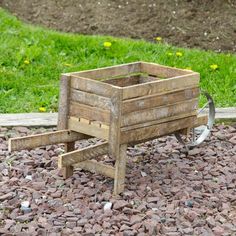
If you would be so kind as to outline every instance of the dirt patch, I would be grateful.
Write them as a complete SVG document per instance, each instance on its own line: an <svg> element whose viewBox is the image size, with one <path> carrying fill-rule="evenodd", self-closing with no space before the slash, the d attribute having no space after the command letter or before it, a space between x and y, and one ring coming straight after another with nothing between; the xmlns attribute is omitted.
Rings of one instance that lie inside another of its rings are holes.
<svg viewBox="0 0 236 236"><path fill-rule="evenodd" d="M30 151L24 151L11 153L7 152L7 142L9 137L23 136L28 134L45 132L45 129L30 130L24 126L11 129L0 128L0 235L42 235L67 235L164 235L168 236L195 235L236 235L236 208L235 203L236 171L236 127L220 125L213 128L211 137L202 145L191 150L187 156L180 145L173 136L166 136L128 149L126 180L125 192L117 199L112 196L113 181L102 176L79 170L75 171L72 177L63 180L60 173L57 169L57 162L58 156L62 151L63 146L52 145ZM77 143L77 149L96 143L94 138L89 141L82 141ZM106 156L100 159L106 164L114 164L114 160Z"/></svg>
<svg viewBox="0 0 236 236"><path fill-rule="evenodd" d="M42 25L63 31L85 34L98 34L147 39L152 41L156 36L160 36L167 42L174 45L186 47L196 47L204 49L209 49L217 51L232 52L236 51L236 0L174 0L161 0L157 1L151 0L115 0L86 1L80 0L33 0L29 1L25 0L0 0L0 5L8 9L20 18L28 22Z"/></svg>

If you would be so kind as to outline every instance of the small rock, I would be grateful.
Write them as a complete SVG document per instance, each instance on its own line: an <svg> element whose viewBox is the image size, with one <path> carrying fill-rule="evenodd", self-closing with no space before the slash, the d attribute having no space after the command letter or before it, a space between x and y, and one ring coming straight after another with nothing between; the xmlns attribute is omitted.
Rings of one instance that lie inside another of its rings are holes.
<svg viewBox="0 0 236 236"><path fill-rule="evenodd" d="M191 227L183 229L183 232L188 235L193 235L193 228L189 228Z"/></svg>
<svg viewBox="0 0 236 236"><path fill-rule="evenodd" d="M193 206L193 201L191 200L187 200L186 202L185 200L185 205L188 207L192 208Z"/></svg>
<svg viewBox="0 0 236 236"><path fill-rule="evenodd" d="M236 145L236 134L235 136L229 139L229 140L232 144Z"/></svg>
<svg viewBox="0 0 236 236"><path fill-rule="evenodd" d="M118 210L130 205L127 201L121 200L117 200L114 204L113 209Z"/></svg>
<svg viewBox="0 0 236 236"><path fill-rule="evenodd" d="M30 130L26 127L15 127L14 129L19 132L22 133L28 133Z"/></svg>
<svg viewBox="0 0 236 236"><path fill-rule="evenodd" d="M1 196L0 197L0 201L9 200L13 198L14 194L15 193L10 192Z"/></svg>
<svg viewBox="0 0 236 236"><path fill-rule="evenodd" d="M222 236L224 233L224 229L222 227L218 226L217 226L212 229L214 233L215 236Z"/></svg>
<svg viewBox="0 0 236 236"><path fill-rule="evenodd" d="M112 203L110 202L106 202L103 208L104 211L111 210L112 206Z"/></svg>
<svg viewBox="0 0 236 236"><path fill-rule="evenodd" d="M207 217L206 220L207 224L211 227L213 227L217 224L216 223L213 217L211 216Z"/></svg>
<svg viewBox="0 0 236 236"><path fill-rule="evenodd" d="M142 221L142 217L141 217L138 215L132 215L130 219L130 220L131 225L133 225Z"/></svg>
<svg viewBox="0 0 236 236"><path fill-rule="evenodd" d="M21 215L16 217L15 220L21 223L27 222L32 220L33 218L34 217L30 214L24 214L26 215Z"/></svg>
<svg viewBox="0 0 236 236"><path fill-rule="evenodd" d="M141 175L142 177L146 177L147 176L146 172L141 171Z"/></svg>
<svg viewBox="0 0 236 236"><path fill-rule="evenodd" d="M28 201L25 201L21 202L21 207L26 207L26 208L30 206L30 202Z"/></svg>
<svg viewBox="0 0 236 236"><path fill-rule="evenodd" d="M191 157L192 156L199 154L201 151L201 149L200 148L195 148L191 150L190 149L188 153Z"/></svg>
<svg viewBox="0 0 236 236"><path fill-rule="evenodd" d="M32 181L32 175L27 175L26 174L25 179Z"/></svg>
<svg viewBox="0 0 236 236"><path fill-rule="evenodd" d="M79 219L81 220L77 221L77 226L83 226L88 223L88 220L86 219Z"/></svg>

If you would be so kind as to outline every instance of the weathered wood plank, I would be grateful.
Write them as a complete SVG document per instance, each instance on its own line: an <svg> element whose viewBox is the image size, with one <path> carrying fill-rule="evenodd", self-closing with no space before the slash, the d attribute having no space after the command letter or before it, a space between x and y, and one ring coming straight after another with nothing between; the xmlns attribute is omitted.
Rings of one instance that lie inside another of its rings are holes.
<svg viewBox="0 0 236 236"><path fill-rule="evenodd" d="M73 165L75 169L76 168L80 168L84 170L92 172L97 174L101 174L103 175L114 179L115 173L115 168L109 165L106 165L102 163L98 162L95 160L88 160L86 161L80 162Z"/></svg>
<svg viewBox="0 0 236 236"><path fill-rule="evenodd" d="M78 102L82 104L83 104L100 108L106 110L110 110L111 104L111 100L108 98L104 97L94 94L81 91L73 89L71 89L71 100L74 101Z"/></svg>
<svg viewBox="0 0 236 236"><path fill-rule="evenodd" d="M73 174L73 170L74 170L73 166L67 166L63 168L62 169L62 174L64 179L66 179L72 176ZM70 152L74 150L75 146L75 142L67 142L65 145L65 152Z"/></svg>
<svg viewBox="0 0 236 236"><path fill-rule="evenodd" d="M131 99L132 98L161 93L165 92L173 92L177 90L181 90L192 87L198 87L200 78L198 73L191 73L193 74L189 74L175 77L167 79L159 80L142 84L135 85L123 88L123 100Z"/></svg>
<svg viewBox="0 0 236 236"><path fill-rule="evenodd" d="M119 151L118 156L116 156L115 170L114 183L114 195L117 195L123 192L124 190L125 182L126 164L126 159L127 155L126 152L127 148L127 144L124 144L119 146Z"/></svg>
<svg viewBox="0 0 236 236"><path fill-rule="evenodd" d="M59 169L60 168L61 168L73 165L73 164L91 159L95 158L97 157L108 153L108 142L103 142L105 143L102 143L87 147L67 153L60 155L58 162Z"/></svg>
<svg viewBox="0 0 236 236"><path fill-rule="evenodd" d="M78 118L72 117L70 117L68 121L68 125L69 129L74 131L96 137L108 140L109 134L109 126L104 125L102 124L100 128L97 124L86 122L84 122L81 118L79 122Z"/></svg>
<svg viewBox="0 0 236 236"><path fill-rule="evenodd" d="M139 75L135 75L131 76L119 78L116 78L104 80L102 81L105 83L111 84L116 86L123 87L132 85L140 83L139 82Z"/></svg>
<svg viewBox="0 0 236 236"><path fill-rule="evenodd" d="M21 126L32 127L53 127L57 125L58 114L56 113L18 113L14 114L0 114L0 126L7 127Z"/></svg>
<svg viewBox="0 0 236 236"><path fill-rule="evenodd" d="M100 121L104 123L109 124L110 122L110 111L104 110L99 108L86 105L77 103L78 102L72 102L71 100L69 111L69 116L78 117L83 118L89 120L93 120Z"/></svg>
<svg viewBox="0 0 236 236"><path fill-rule="evenodd" d="M72 142L77 140L84 139L89 137L88 135L82 134L68 130L59 130L61 131L50 132L42 134L32 135L24 137L14 138L9 139L9 152L13 151L25 149L33 149L33 148L42 146L55 144L59 143Z"/></svg>
<svg viewBox="0 0 236 236"><path fill-rule="evenodd" d="M122 118L121 123L121 127L123 127L137 124L141 123L145 123L151 121L160 119L177 115L191 112L198 109L198 98L194 98L194 99L183 101L166 106L158 107L137 111L123 115Z"/></svg>
<svg viewBox="0 0 236 236"><path fill-rule="evenodd" d="M123 90L119 88L117 89L113 89L113 94L111 98L111 107L110 120L109 139L109 154L115 158L118 156L119 156L120 137L121 117L121 111L123 91Z"/></svg>
<svg viewBox="0 0 236 236"><path fill-rule="evenodd" d="M163 123L175 120L178 120L183 118L195 116L197 115L197 111L190 111L192 112L177 114L179 115L170 116L160 119L147 122L133 125L131 125L124 127L121 128L121 132L137 129L146 127Z"/></svg>
<svg viewBox="0 0 236 236"><path fill-rule="evenodd" d="M112 94L112 88L115 86L109 84L87 78L80 77L78 76L73 76L72 74L71 79L71 87L78 90L83 91L90 93L94 93L94 94L110 98Z"/></svg>
<svg viewBox="0 0 236 236"><path fill-rule="evenodd" d="M155 63L145 62L141 62L141 66L140 64L141 70L143 72L152 75L162 78L168 78L173 77L190 74L192 73L192 71L176 68L160 65Z"/></svg>
<svg viewBox="0 0 236 236"><path fill-rule="evenodd" d="M172 121L155 125L127 131L121 132L121 143L135 143L151 139L165 135L173 133L176 131L189 127L192 127L195 121L196 117L197 116L192 116L194 117L190 117Z"/></svg>
<svg viewBox="0 0 236 236"><path fill-rule="evenodd" d="M93 79L100 79L112 77L117 76L128 75L126 74L136 73L140 72L140 62L136 62L132 63L129 63L125 64L106 67L90 70L83 71L74 73L71 74L75 76L87 77Z"/></svg>
<svg viewBox="0 0 236 236"><path fill-rule="evenodd" d="M205 114L197 116L197 118L194 123L194 126L192 127L197 127L202 125L206 125L208 122L208 115L203 115Z"/></svg>
<svg viewBox="0 0 236 236"><path fill-rule="evenodd" d="M164 105L168 105L182 101L189 100L187 99L197 98L199 95L199 89L200 88L197 87L193 88L189 88L187 89L174 92L170 92L165 94L156 94L148 96L131 99L123 101L122 108L122 114L124 114L144 109L156 107Z"/></svg>
<svg viewBox="0 0 236 236"><path fill-rule="evenodd" d="M67 129L68 123L67 125L68 117L69 108L70 90L70 84L71 80L70 76L64 74L61 76L60 83L60 90L59 99L58 118L58 122L57 124L58 130L65 129Z"/></svg>

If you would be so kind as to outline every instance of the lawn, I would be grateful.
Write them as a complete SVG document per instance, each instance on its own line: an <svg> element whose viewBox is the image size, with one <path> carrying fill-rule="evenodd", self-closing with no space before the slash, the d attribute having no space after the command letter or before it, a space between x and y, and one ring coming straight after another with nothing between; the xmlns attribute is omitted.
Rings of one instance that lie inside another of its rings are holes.
<svg viewBox="0 0 236 236"><path fill-rule="evenodd" d="M140 60L154 62L165 65L183 68L189 68L201 74L201 88L208 91L213 97L217 107L236 106L236 55L226 54L222 54L194 49L187 49L174 47L165 43L164 39L158 38L155 44L140 40L122 39L106 36L88 36L73 34L62 33L40 27L33 26L25 24L15 18L4 10L0 8L0 106L0 113L36 112L40 110L49 112L57 110L59 86L59 78L61 73L101 67Z"/></svg>

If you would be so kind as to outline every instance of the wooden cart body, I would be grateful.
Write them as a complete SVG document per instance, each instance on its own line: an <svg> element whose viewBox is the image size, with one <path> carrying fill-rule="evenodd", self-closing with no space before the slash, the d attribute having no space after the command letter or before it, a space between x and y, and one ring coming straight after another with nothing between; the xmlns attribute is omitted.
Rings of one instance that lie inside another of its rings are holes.
<svg viewBox="0 0 236 236"><path fill-rule="evenodd" d="M133 144L156 138L165 135L177 132L185 132L190 128L206 122L206 117L197 117L198 102L199 96L199 82L200 78L199 73L191 71L168 67L152 63L140 62L133 63L79 72L68 73L62 75L60 83L60 96L58 118L58 131L39 135L11 139L9 145L11 150L16 150L56 143L66 143L68 153L60 155L58 164L63 170L65 179L73 174L73 168L78 167L87 170L98 172L114 179L114 194L119 194L124 190L126 158L126 149L128 144ZM104 142L93 146L78 150L74 150L74 141L91 137L103 138ZM91 159L107 153L115 158L115 167L108 166Z"/></svg>

